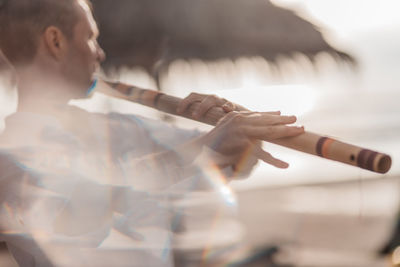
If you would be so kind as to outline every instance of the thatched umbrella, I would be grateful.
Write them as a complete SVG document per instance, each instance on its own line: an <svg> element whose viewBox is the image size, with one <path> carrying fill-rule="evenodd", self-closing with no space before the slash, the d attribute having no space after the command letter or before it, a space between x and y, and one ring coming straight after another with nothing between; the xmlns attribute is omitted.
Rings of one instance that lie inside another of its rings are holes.
<svg viewBox="0 0 400 267"><path fill-rule="evenodd" d="M101 33L99 41L107 54L107 59L104 63L105 70L115 67L125 66L130 67L140 66L146 69L158 82L159 74L173 61L179 59L199 59L205 61L213 61L226 58L233 59L241 57L261 56L269 61L275 61L276 57L281 54L290 56L295 52L299 52L312 59L320 52L328 52L336 58L352 61L350 56L331 47L314 25L298 16L291 11L275 6L267 0L120 0L116 1L104 0L92 0Z"/></svg>

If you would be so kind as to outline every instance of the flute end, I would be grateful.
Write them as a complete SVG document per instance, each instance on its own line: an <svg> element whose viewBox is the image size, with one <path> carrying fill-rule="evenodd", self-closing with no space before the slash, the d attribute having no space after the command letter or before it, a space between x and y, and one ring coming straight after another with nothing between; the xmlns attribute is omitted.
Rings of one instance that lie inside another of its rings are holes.
<svg viewBox="0 0 400 267"><path fill-rule="evenodd" d="M390 169L392 164L392 160L390 156L385 154L379 159L379 160L378 164L377 169L378 172L383 174L388 172Z"/></svg>

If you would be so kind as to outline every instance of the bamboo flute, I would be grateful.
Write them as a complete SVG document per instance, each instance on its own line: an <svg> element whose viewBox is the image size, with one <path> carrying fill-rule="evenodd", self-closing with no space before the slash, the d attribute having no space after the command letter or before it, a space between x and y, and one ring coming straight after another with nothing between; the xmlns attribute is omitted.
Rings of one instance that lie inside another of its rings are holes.
<svg viewBox="0 0 400 267"><path fill-rule="evenodd" d="M269 142L289 148L343 163L355 166L375 172L380 173L384 173L388 172L391 166L391 158L389 155L342 142L333 138L306 131L305 133L295 137L284 138L275 140ZM100 80L96 80L91 89L105 94L111 96L124 99L144 105L171 114L188 118L194 120L191 116L192 113L198 103L192 104L185 114L176 114L176 108L182 99L180 98L164 94L158 91L143 89L133 86L117 82L108 82ZM214 107L207 112L199 121L207 124L214 125L226 114L220 107Z"/></svg>

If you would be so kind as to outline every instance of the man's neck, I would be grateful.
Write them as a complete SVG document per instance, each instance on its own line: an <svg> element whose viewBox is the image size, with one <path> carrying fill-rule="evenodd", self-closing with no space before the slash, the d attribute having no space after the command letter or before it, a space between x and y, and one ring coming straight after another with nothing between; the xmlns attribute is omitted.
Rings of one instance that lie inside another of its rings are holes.
<svg viewBox="0 0 400 267"><path fill-rule="evenodd" d="M53 113L64 109L68 107L68 102L74 98L73 90L63 77L61 77L50 70L47 71L33 67L18 68L18 76L19 80L18 85L18 111L45 113Z"/></svg>

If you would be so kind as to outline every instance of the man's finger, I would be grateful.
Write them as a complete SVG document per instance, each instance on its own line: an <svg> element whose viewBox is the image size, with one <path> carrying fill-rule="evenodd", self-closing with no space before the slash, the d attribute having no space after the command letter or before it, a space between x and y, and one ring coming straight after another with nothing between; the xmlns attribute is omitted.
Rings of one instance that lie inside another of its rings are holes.
<svg viewBox="0 0 400 267"><path fill-rule="evenodd" d="M266 113L254 112L241 112L234 114L234 113L229 117L227 117L227 119L231 119L235 121L239 124L243 125L256 126L268 126L279 125L292 124L296 122L297 118L294 116L286 116L274 115Z"/></svg>
<svg viewBox="0 0 400 267"><path fill-rule="evenodd" d="M253 118L253 120L259 124L263 125L270 124L268 125L287 124L291 124L296 122L297 121L297 117L295 116L290 116L284 115L284 116L277 114L277 115L273 113L269 112L260 112L261 116L257 118Z"/></svg>
<svg viewBox="0 0 400 267"><path fill-rule="evenodd" d="M225 112L228 113L236 110L236 105L234 103L227 101L222 107Z"/></svg>
<svg viewBox="0 0 400 267"><path fill-rule="evenodd" d="M215 107L219 107L224 105L227 101L228 100L223 99L213 95L209 95L204 98L196 109L193 113L193 117L196 119L202 118L201 117L205 115L211 108Z"/></svg>
<svg viewBox="0 0 400 267"><path fill-rule="evenodd" d="M294 126L278 125L260 126L251 125L247 126L241 127L244 134L252 138L268 141L281 138L288 137L296 136L300 134L304 133L304 127L302 126Z"/></svg>
<svg viewBox="0 0 400 267"><path fill-rule="evenodd" d="M189 107L189 106L195 102L199 102L205 97L200 94L195 93L191 93L191 94L183 99L179 104L176 111L177 111L178 114L181 114L185 112Z"/></svg>
<svg viewBox="0 0 400 267"><path fill-rule="evenodd" d="M256 157L271 165L275 166L275 167L284 169L289 167L289 165L288 163L276 158L275 158L269 153L265 151L260 147L256 147L254 151L254 155L256 155Z"/></svg>
<svg viewBox="0 0 400 267"><path fill-rule="evenodd" d="M217 101L218 102L216 98L212 96L207 96L207 97L203 99L199 105L197 106L192 115L193 117L193 118L197 119L201 117L211 108L218 105Z"/></svg>
<svg viewBox="0 0 400 267"><path fill-rule="evenodd" d="M276 115L281 115L281 111L272 111L268 112L264 112L265 114Z"/></svg>

